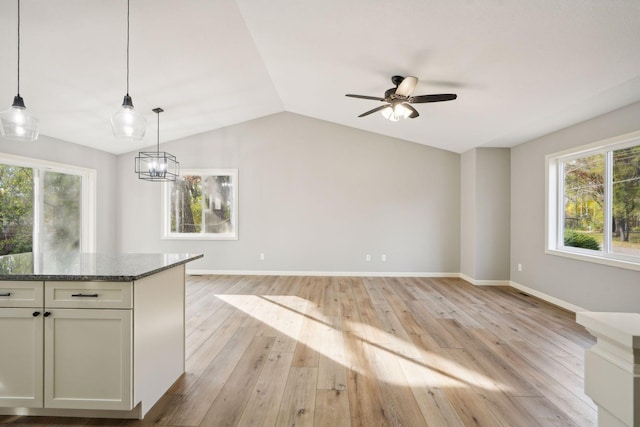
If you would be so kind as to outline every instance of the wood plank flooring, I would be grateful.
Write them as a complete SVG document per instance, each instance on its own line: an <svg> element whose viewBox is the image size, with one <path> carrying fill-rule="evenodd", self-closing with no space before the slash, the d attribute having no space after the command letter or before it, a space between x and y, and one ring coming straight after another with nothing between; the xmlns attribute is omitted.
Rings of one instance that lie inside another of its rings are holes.
<svg viewBox="0 0 640 427"><path fill-rule="evenodd" d="M459 279L440 278L269 277L251 276L190 276L187 287L187 371L143 420L116 420L22 417L0 417L0 422L25 425L202 426L310 426L318 427L357 426L489 426L571 426L584 427L597 425L597 407L583 392L584 350L596 342L574 319L573 314L507 287L475 287Z"/></svg>

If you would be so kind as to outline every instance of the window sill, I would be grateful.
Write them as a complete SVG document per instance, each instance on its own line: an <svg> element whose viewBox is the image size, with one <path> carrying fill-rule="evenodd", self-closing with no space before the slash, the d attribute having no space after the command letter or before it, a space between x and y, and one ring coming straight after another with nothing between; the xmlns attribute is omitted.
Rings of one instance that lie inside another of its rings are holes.
<svg viewBox="0 0 640 427"><path fill-rule="evenodd" d="M622 268L631 270L640 271L640 263L622 260L601 256L557 250L558 249L548 249L544 252L548 254L558 256L579 260L594 263L605 265L613 267Z"/></svg>
<svg viewBox="0 0 640 427"><path fill-rule="evenodd" d="M238 240L238 236L234 234L217 235L207 234L199 234L189 235L184 234L180 235L165 235L160 238L163 240L192 240L215 241L223 241Z"/></svg>

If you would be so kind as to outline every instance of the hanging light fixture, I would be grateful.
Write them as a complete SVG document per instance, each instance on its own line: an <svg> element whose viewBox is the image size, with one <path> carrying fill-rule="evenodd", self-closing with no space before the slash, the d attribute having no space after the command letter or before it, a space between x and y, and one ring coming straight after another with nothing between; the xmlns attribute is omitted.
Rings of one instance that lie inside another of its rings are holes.
<svg viewBox="0 0 640 427"><path fill-rule="evenodd" d="M387 119L393 121L398 121L401 119L406 119L411 115L412 111L403 104L405 103L396 103L393 105L388 107L381 110L381 114Z"/></svg>
<svg viewBox="0 0 640 427"><path fill-rule="evenodd" d="M114 134L118 139L133 140L140 140L144 137L147 123L143 115L135 111L129 92L129 54L130 14L130 0L127 0L127 46L126 55L127 59L126 74L126 91L121 108L111 116L111 123Z"/></svg>
<svg viewBox="0 0 640 427"><path fill-rule="evenodd" d="M20 0L17 0L18 8L17 45L18 49L17 62L17 94L14 98L12 106L7 110L0 113L0 134L6 138L18 141L35 141L38 137L39 131L38 127L39 121L27 112L23 99L20 95L20 4Z"/></svg>
<svg viewBox="0 0 640 427"><path fill-rule="evenodd" d="M135 158L135 171L140 179L151 181L161 182L176 181L179 174L179 163L174 156L166 152L159 151L159 143L160 123L159 114L164 111L162 108L156 108L152 110L157 114L158 119L157 140L157 150L154 152L139 152L139 156Z"/></svg>

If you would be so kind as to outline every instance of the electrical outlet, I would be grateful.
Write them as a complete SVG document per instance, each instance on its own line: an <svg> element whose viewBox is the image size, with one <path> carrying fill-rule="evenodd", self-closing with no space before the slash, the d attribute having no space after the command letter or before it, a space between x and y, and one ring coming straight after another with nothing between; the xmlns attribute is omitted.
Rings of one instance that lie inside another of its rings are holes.
<svg viewBox="0 0 640 427"><path fill-rule="evenodd" d="M523 264L519 263L517 265L517 271L520 272L522 271L522 265Z"/></svg>
<svg viewBox="0 0 640 427"><path fill-rule="evenodd" d="M387 261L387 257L386 254L382 254L381 256L381 260L382 262L386 262Z"/></svg>
<svg viewBox="0 0 640 427"><path fill-rule="evenodd" d="M259 257L261 261L265 260L265 255L264 253L260 253L260 257Z"/></svg>
<svg viewBox="0 0 640 427"><path fill-rule="evenodd" d="M367 262L370 262L371 260L371 256L370 254L366 254L366 258L365 256Z"/></svg>

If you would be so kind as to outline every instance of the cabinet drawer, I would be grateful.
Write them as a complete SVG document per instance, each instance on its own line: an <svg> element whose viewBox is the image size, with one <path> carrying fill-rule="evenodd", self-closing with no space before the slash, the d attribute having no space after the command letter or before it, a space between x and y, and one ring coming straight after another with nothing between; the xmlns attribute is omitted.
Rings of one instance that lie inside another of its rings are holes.
<svg viewBox="0 0 640 427"><path fill-rule="evenodd" d="M129 309L133 307L132 300L132 282L103 282L57 281L55 282L45 282L44 292L46 308L102 308Z"/></svg>
<svg viewBox="0 0 640 427"><path fill-rule="evenodd" d="M28 307L33 307L35 308L43 306L43 282L33 281L0 281L0 307L9 307L13 308Z"/></svg>

